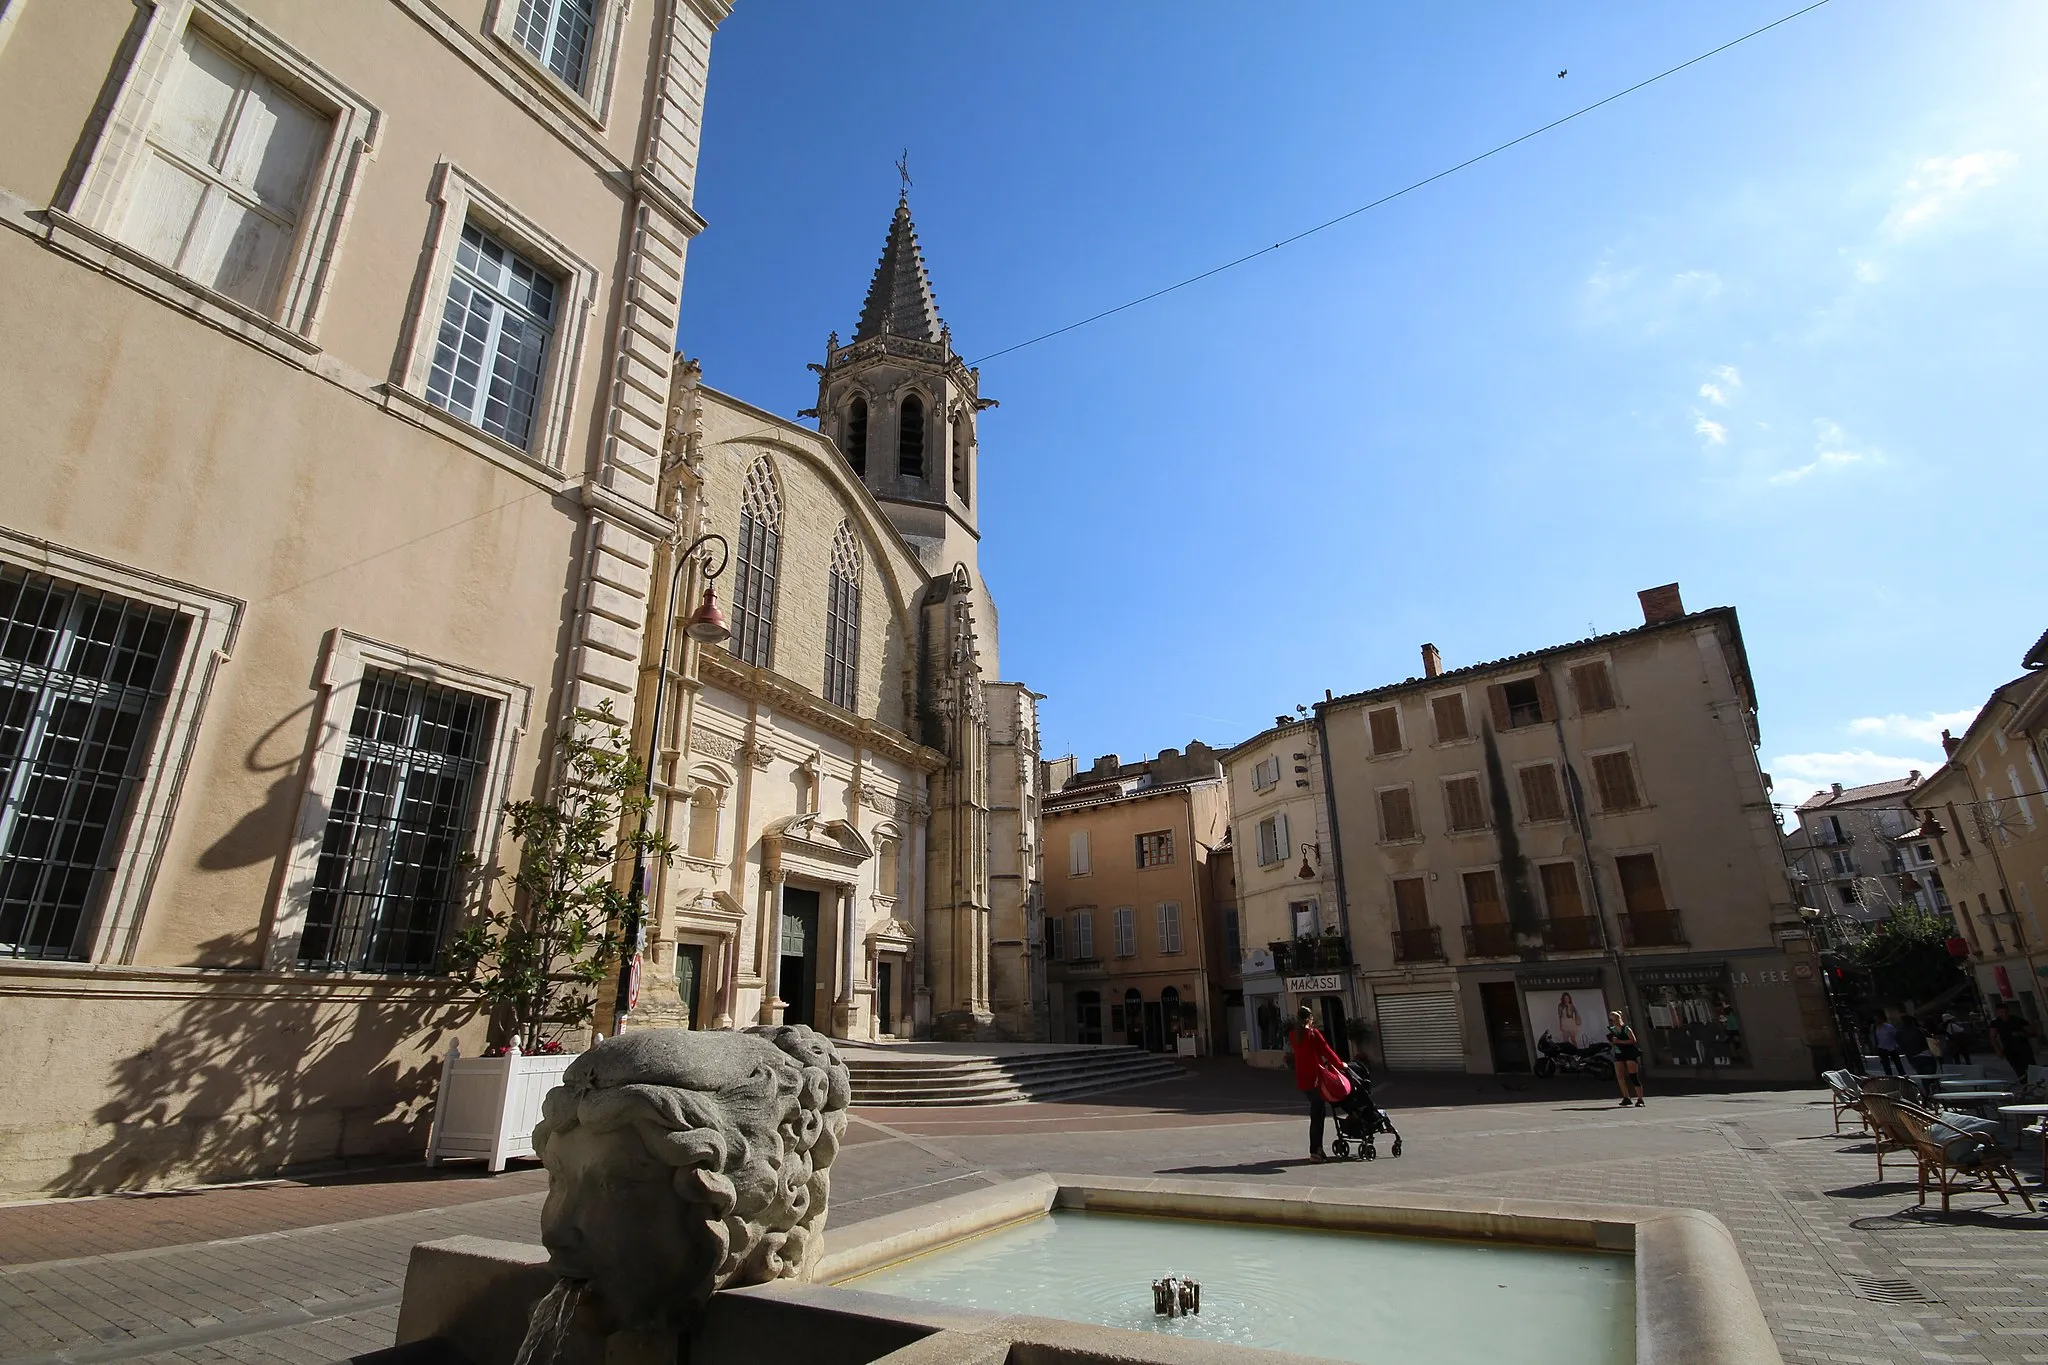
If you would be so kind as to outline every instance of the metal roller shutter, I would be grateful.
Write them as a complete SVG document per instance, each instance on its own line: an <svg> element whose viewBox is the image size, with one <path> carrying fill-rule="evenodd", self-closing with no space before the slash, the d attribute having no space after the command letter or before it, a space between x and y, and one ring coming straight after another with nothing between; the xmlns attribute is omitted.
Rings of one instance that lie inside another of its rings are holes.
<svg viewBox="0 0 2048 1365"><path fill-rule="evenodd" d="M1381 1048L1389 1070L1464 1071L1465 1060L1457 997L1453 990L1398 994L1375 993Z"/></svg>

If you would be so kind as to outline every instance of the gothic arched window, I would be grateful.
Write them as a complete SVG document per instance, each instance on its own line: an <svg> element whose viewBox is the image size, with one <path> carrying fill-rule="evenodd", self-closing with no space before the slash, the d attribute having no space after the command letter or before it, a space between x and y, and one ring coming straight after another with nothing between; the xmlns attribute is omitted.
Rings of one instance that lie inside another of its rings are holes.
<svg viewBox="0 0 2048 1365"><path fill-rule="evenodd" d="M964 411L954 421L952 449L952 484L954 493L963 503L971 506L970 487L970 461L973 439L973 423Z"/></svg>
<svg viewBox="0 0 2048 1365"><path fill-rule="evenodd" d="M855 397L850 406L845 427L845 453L855 473L864 476L866 472L869 412L866 400L861 397Z"/></svg>
<svg viewBox="0 0 2048 1365"><path fill-rule="evenodd" d="M925 427L925 407L920 397L913 393L902 400L899 412L898 447L899 473L902 477L922 480L924 476Z"/></svg>
<svg viewBox="0 0 2048 1365"><path fill-rule="evenodd" d="M857 708L861 563L859 543L850 522L842 521L834 538L829 578L824 694L827 701L850 710Z"/></svg>
<svg viewBox="0 0 2048 1365"><path fill-rule="evenodd" d="M758 457L746 476L740 522L733 600L732 633L726 647L733 656L758 668L771 666L774 601L779 555L781 501L768 458Z"/></svg>

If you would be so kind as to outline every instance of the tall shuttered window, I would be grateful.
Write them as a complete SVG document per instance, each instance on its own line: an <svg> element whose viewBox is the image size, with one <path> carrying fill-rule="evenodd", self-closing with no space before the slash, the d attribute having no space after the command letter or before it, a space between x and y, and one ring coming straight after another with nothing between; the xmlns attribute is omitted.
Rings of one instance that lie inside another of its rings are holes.
<svg viewBox="0 0 2048 1365"><path fill-rule="evenodd" d="M272 311L292 256L308 186L332 136L333 120L309 107L189 28L146 133L147 155L131 193L119 234L126 243L188 279L266 313Z"/></svg>
<svg viewBox="0 0 2048 1365"><path fill-rule="evenodd" d="M869 410L866 400L861 397L855 397L850 404L844 430L845 453L855 473L865 477L867 465Z"/></svg>
<svg viewBox="0 0 2048 1365"><path fill-rule="evenodd" d="M524 48L577 92L585 94L599 0L520 0L512 35Z"/></svg>
<svg viewBox="0 0 2048 1365"><path fill-rule="evenodd" d="M1633 809L1642 804L1631 756L1626 750L1593 756L1591 761L1600 805L1603 811L1623 811Z"/></svg>
<svg viewBox="0 0 2048 1365"><path fill-rule="evenodd" d="M1093 912L1085 910L1074 913L1071 917L1071 948L1074 959L1085 961L1095 958L1093 938Z"/></svg>
<svg viewBox="0 0 2048 1365"><path fill-rule="evenodd" d="M427 396L435 405L523 450L531 446L549 344L555 327L559 286L550 275L473 222L463 225L427 385Z"/></svg>
<svg viewBox="0 0 2048 1365"><path fill-rule="evenodd" d="M726 646L731 655L755 667L771 667L775 594L779 557L781 505L779 491L766 456L756 460L745 478L733 600L732 634Z"/></svg>
<svg viewBox="0 0 2048 1365"><path fill-rule="evenodd" d="M1044 921L1045 952L1048 961L1065 961L1064 931L1065 921L1059 916L1048 916Z"/></svg>
<svg viewBox="0 0 2048 1365"><path fill-rule="evenodd" d="M899 408L898 443L899 471L902 478L923 480L926 430L926 412L923 400L914 393L903 398Z"/></svg>
<svg viewBox="0 0 2048 1365"><path fill-rule="evenodd" d="M1091 857L1090 836L1087 830L1070 832L1068 838L1069 864L1069 877L1089 876L1092 870Z"/></svg>
<svg viewBox="0 0 2048 1365"><path fill-rule="evenodd" d="M1582 713L1596 713L1613 709L1617 705L1608 664L1603 660L1572 666L1569 675L1578 709Z"/></svg>
<svg viewBox="0 0 2048 1365"><path fill-rule="evenodd" d="M494 701L407 675L370 670L363 675L325 830L299 953L300 967L405 974L433 971L447 921L460 893L462 866L477 816L477 797L495 725Z"/></svg>
<svg viewBox="0 0 2048 1365"><path fill-rule="evenodd" d="M1113 920L1115 952L1118 957L1136 956L1135 916L1133 907L1118 907L1113 910Z"/></svg>
<svg viewBox="0 0 2048 1365"><path fill-rule="evenodd" d="M1417 838L1419 833L1415 819L1412 790L1404 787L1382 791L1378 795L1382 842L1397 842Z"/></svg>
<svg viewBox="0 0 2048 1365"><path fill-rule="evenodd" d="M843 520L835 534L828 583L825 695L827 701L850 710L857 706L861 600L860 596L861 558L859 544L850 523Z"/></svg>
<svg viewBox="0 0 2048 1365"><path fill-rule="evenodd" d="M1444 784L1447 826L1451 831L1472 831L1486 828L1488 823L1486 808L1478 779L1475 775L1446 780Z"/></svg>
<svg viewBox="0 0 2048 1365"><path fill-rule="evenodd" d="M1177 954L1183 951L1180 914L1181 908L1178 902L1164 902L1157 906L1159 950L1162 954Z"/></svg>
<svg viewBox="0 0 2048 1365"><path fill-rule="evenodd" d="M1447 743L1468 738L1470 734L1463 694L1454 693L1434 697L1431 702L1435 723L1437 742Z"/></svg>
<svg viewBox="0 0 2048 1365"><path fill-rule="evenodd" d="M1534 822L1558 820L1564 818L1564 807L1555 764L1545 763L1522 768L1518 774L1527 820Z"/></svg>
<svg viewBox="0 0 2048 1365"><path fill-rule="evenodd" d="M1367 714L1372 755L1379 756L1399 752L1402 746L1399 718L1397 708L1390 706L1372 710Z"/></svg>
<svg viewBox="0 0 2048 1365"><path fill-rule="evenodd" d="M184 621L176 614L8 566L0 566L0 956L67 959L85 956L92 909L119 857L122 827L183 639Z"/></svg>

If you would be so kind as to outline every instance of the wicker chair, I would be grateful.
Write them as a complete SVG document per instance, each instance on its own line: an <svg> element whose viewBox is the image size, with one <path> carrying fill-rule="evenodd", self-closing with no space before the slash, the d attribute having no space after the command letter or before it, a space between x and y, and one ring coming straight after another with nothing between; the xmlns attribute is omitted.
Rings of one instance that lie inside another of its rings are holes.
<svg viewBox="0 0 2048 1365"><path fill-rule="evenodd" d="M1885 1180L1885 1157L1890 1154L1913 1150L1912 1138L1899 1113L1903 1102L1897 1096L1875 1092L1866 1084L1862 1097L1861 1110L1869 1127L1878 1164L1878 1182Z"/></svg>
<svg viewBox="0 0 2048 1365"><path fill-rule="evenodd" d="M1823 1073L1822 1077L1829 1089L1833 1107L1834 1134L1838 1136L1862 1136L1870 1133L1871 1126L1863 1105L1863 1091L1858 1078L1848 1070L1831 1070ZM1844 1114L1855 1114L1857 1127L1854 1133L1844 1134L1843 1119Z"/></svg>
<svg viewBox="0 0 2048 1365"><path fill-rule="evenodd" d="M2011 1202L1998 1180L2003 1175L2030 1213L2037 1211L2012 1165L2010 1152L1988 1134L1955 1128L1936 1115L1907 1104L1889 1106L1915 1156L1918 1167L1919 1203L1925 1205L1930 1179L1941 1195L1942 1212L1949 1212L1951 1193L1988 1189L2007 1205Z"/></svg>

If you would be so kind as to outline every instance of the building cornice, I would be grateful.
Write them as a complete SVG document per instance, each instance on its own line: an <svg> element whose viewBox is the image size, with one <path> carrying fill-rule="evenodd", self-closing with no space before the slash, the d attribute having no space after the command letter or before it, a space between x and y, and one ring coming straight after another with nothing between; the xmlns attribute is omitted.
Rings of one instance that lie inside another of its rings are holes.
<svg viewBox="0 0 2048 1365"><path fill-rule="evenodd" d="M824 701L807 689L775 673L739 662L720 648L702 648L698 654L698 671L704 682L747 699L763 703L781 716L856 744L879 756L927 773L943 770L948 761L943 753L912 741L900 732Z"/></svg>

